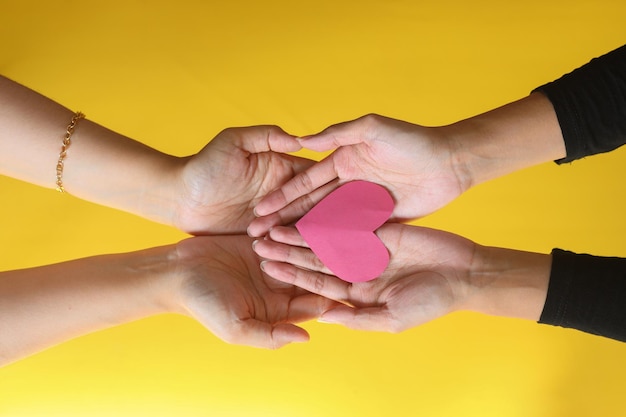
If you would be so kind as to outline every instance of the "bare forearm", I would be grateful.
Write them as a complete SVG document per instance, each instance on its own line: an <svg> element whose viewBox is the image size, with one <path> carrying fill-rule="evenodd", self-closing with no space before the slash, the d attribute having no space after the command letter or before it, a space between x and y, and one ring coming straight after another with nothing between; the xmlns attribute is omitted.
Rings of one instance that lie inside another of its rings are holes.
<svg viewBox="0 0 626 417"><path fill-rule="evenodd" d="M561 129L553 107L549 100L541 93L534 93L525 98L485 113L443 128L455 145L458 160L469 187L527 167L565 157L566 151ZM474 291L467 301L467 309L493 315L538 320L541 314L546 298L551 266L551 255L498 248L479 246L472 270L470 286Z"/></svg>
<svg viewBox="0 0 626 417"><path fill-rule="evenodd" d="M170 223L175 209L172 190L176 189L175 174L182 164L183 160L162 153L129 138L106 129L89 120L79 120L71 140L63 171L63 186L69 193L84 199L144 216L160 222ZM56 168L64 134L74 113L61 105L29 89L0 76L0 173L35 184L50 188L56 188Z"/></svg>
<svg viewBox="0 0 626 417"><path fill-rule="evenodd" d="M538 321L544 306L547 294L552 260L550 255L500 248L479 246L476 251L470 275L469 289L463 309L470 310L497 316L519 318Z"/></svg>
<svg viewBox="0 0 626 417"><path fill-rule="evenodd" d="M0 273L0 366L75 337L91 332L171 310L174 300L170 298L169 286L174 278L171 264L176 255L172 245L126 254L109 255L94 257L46 266Z"/></svg>
<svg viewBox="0 0 626 417"><path fill-rule="evenodd" d="M442 128L443 133L450 139L457 158L458 171L466 183L467 188L527 167L565 157L566 152L562 134L553 106L542 93L534 93L520 100Z"/></svg>

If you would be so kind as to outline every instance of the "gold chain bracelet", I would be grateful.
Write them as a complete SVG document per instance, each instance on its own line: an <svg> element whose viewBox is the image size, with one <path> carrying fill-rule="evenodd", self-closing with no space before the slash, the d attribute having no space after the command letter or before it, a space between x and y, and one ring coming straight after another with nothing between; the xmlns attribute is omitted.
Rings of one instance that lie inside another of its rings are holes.
<svg viewBox="0 0 626 417"><path fill-rule="evenodd" d="M60 193L64 193L65 191L62 180L63 174L64 162L67 155L67 151L71 144L71 138L77 125L79 120L86 116L81 112L79 111L74 114L68 126L63 140L61 149L56 167L56 190L60 192Z"/></svg>

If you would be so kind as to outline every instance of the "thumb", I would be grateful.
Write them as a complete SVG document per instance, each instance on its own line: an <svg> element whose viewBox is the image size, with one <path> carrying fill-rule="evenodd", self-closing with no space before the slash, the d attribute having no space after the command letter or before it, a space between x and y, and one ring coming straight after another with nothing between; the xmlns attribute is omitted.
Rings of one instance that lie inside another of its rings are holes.
<svg viewBox="0 0 626 417"><path fill-rule="evenodd" d="M226 334L216 335L228 343L269 349L277 349L291 343L298 343L307 342L310 338L307 331L291 323L282 323L274 325L266 322L250 318L251 319L241 320L233 324Z"/></svg>
<svg viewBox="0 0 626 417"><path fill-rule="evenodd" d="M382 331L395 333L402 330L385 307L354 308L344 305L342 305L327 311L320 317L319 321L325 323L341 324L349 328L357 330L378 331Z"/></svg>
<svg viewBox="0 0 626 417"><path fill-rule="evenodd" d="M341 123L329 127L317 134L299 138L301 146L307 149L320 152L327 151L343 146L353 145L364 142L367 139L365 134L367 127L366 116L355 120Z"/></svg>
<svg viewBox="0 0 626 417"><path fill-rule="evenodd" d="M231 141L232 144L245 151L252 153L257 153L273 151L282 153L295 152L303 148L295 136L289 134L279 127L270 125L263 125L261 126L256 126L226 129L232 134Z"/></svg>

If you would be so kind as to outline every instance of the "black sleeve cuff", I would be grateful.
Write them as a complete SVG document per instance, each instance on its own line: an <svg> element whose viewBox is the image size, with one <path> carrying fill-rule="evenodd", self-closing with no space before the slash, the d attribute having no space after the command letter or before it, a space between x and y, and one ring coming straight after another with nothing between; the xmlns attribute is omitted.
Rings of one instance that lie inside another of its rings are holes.
<svg viewBox="0 0 626 417"><path fill-rule="evenodd" d="M585 254L577 254L554 248L552 252L552 266L547 297L539 323L571 328L598 335L626 342L626 259L622 258L598 257Z"/></svg>
<svg viewBox="0 0 626 417"><path fill-rule="evenodd" d="M617 49L590 62L553 82L546 84L534 90L545 94L553 104L563 135L567 153L566 157L557 161L558 164L569 162L591 155L610 151L626 143L626 46Z"/></svg>

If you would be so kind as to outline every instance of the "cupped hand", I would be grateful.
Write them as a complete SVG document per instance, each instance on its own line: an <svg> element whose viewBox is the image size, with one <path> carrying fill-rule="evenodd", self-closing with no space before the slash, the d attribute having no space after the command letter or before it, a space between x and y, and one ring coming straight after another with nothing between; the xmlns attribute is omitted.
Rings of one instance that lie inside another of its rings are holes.
<svg viewBox="0 0 626 417"><path fill-rule="evenodd" d="M322 314L321 321L339 323L354 329L397 332L419 325L454 311L462 309L471 292L470 271L476 245L467 239L442 231L400 224L388 223L378 229L377 234L390 252L390 264L381 276L371 281L360 283L348 283L332 275L331 271L325 268L304 242L295 228L277 227L270 232L269 239L256 241L254 247L255 252L267 260L262 263L263 270L273 278L342 303Z"/></svg>
<svg viewBox="0 0 626 417"><path fill-rule="evenodd" d="M323 160L297 175L262 199L255 208L258 219L254 220L248 229L251 236L262 236L283 217L297 218L293 212L288 216L276 215L286 210L299 211L300 215L339 184L354 180L367 180L384 186L391 192L396 204L391 220L401 221L422 217L435 211L454 199L469 187L466 174L454 159L454 144L438 130L376 115L368 115L356 120L332 126L317 135L301 139L300 143L305 148L316 151L336 150ZM325 185L335 182L333 188ZM325 192L315 191L325 187Z"/></svg>
<svg viewBox="0 0 626 417"><path fill-rule="evenodd" d="M275 126L255 126L253 127L230 128L221 132L197 154L187 159L180 175L178 195L174 197L179 201L174 224L185 232L198 235L207 234L238 234L245 233L250 221L254 219L253 208L261 198L313 164L310 160L293 156L286 153L298 151L301 147L297 139Z"/></svg>
<svg viewBox="0 0 626 417"><path fill-rule="evenodd" d="M177 247L178 273L180 278L178 301L182 306L182 312L196 319L218 337L229 343L275 349L292 342L304 342L309 340L309 335L304 329L294 324L319 317L325 311L335 306L335 302L288 284L284 284L269 277L260 270L258 258L252 249L252 240L246 236L204 236L190 238L179 243Z"/></svg>

